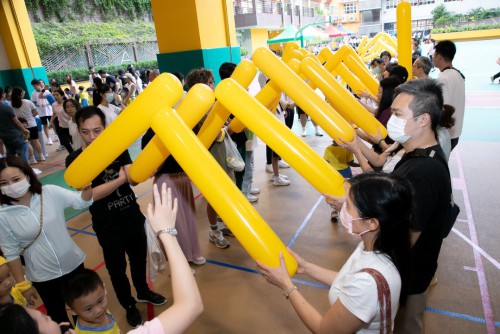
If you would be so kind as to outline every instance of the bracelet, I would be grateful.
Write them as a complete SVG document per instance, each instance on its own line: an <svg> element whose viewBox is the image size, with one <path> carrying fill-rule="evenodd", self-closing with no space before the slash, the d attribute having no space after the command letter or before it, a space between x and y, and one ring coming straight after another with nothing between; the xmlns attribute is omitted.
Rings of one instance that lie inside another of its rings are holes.
<svg viewBox="0 0 500 334"><path fill-rule="evenodd" d="M298 287L297 286L293 286L289 288L283 292L283 296L284 295L286 299L289 299L290 294L294 291L298 291Z"/></svg>
<svg viewBox="0 0 500 334"><path fill-rule="evenodd" d="M26 280L15 284L15 288L19 290L19 292L23 293L30 289L32 286L30 282Z"/></svg>

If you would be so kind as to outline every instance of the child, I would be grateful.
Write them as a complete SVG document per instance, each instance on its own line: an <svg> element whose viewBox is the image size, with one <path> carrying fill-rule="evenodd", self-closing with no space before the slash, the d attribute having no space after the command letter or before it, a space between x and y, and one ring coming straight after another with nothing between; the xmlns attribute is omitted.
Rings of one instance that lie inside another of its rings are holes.
<svg viewBox="0 0 500 334"><path fill-rule="evenodd" d="M353 153L347 149L338 146L338 145L334 140L332 144L325 149L324 155L324 159L345 178L352 178L352 172L350 166L355 166ZM338 213L335 209L331 214L331 222L337 222Z"/></svg>
<svg viewBox="0 0 500 334"><path fill-rule="evenodd" d="M87 97L89 105L93 105L93 89L94 88L90 87L86 89L87 95Z"/></svg>
<svg viewBox="0 0 500 334"><path fill-rule="evenodd" d="M84 86L79 86L79 93L80 101L79 101L81 106L84 107L89 106L89 95L87 91L86 93Z"/></svg>
<svg viewBox="0 0 500 334"><path fill-rule="evenodd" d="M0 304L8 304L13 303L25 307L27 306L27 301L19 290L15 286L15 281L11 273L6 260L4 257L0 256Z"/></svg>
<svg viewBox="0 0 500 334"><path fill-rule="evenodd" d="M107 310L108 304L105 287L98 274L92 270L88 269L84 270L63 283L62 292L66 305L68 311L73 315L78 317L75 328L77 334L95 333L116 334L121 333L113 315Z"/></svg>

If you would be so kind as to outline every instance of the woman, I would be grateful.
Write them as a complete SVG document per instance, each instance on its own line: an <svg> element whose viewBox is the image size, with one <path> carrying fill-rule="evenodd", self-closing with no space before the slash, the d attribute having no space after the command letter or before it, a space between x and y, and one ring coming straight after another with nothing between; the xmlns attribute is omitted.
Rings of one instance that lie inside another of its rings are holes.
<svg viewBox="0 0 500 334"><path fill-rule="evenodd" d="M63 104L67 98L63 91L59 88L53 92L53 96L56 101L52 104L53 114L50 120L50 125L55 128L61 144L65 147L68 153L73 153L73 148L71 142L71 137L69 131L69 124L71 121L71 117L64 111ZM57 117L57 125L55 125L56 119Z"/></svg>
<svg viewBox="0 0 500 334"><path fill-rule="evenodd" d="M99 89L99 93L101 97L101 101L98 107L101 111L102 110L106 117L106 127L120 114L120 112L126 107L122 105L119 107L110 103L115 99L115 94L111 88L108 84L103 84ZM116 95L116 99L118 99L117 97Z"/></svg>
<svg viewBox="0 0 500 334"><path fill-rule="evenodd" d="M78 92L77 90L77 86L75 82L72 78L71 74L66 74L66 82L69 86L70 92L71 90L72 96L74 96L78 101L78 95L77 97Z"/></svg>
<svg viewBox="0 0 500 334"><path fill-rule="evenodd" d="M153 191L155 205L154 210L150 203L148 210L148 220L152 229L156 233L164 248L168 261L172 278L173 305L153 319L136 329L129 331L128 334L160 333L169 334L180 334L186 331L203 311L203 303L194 277L177 241L174 226L177 209L177 202L163 183L161 193L155 184ZM10 304L5 306L0 306L0 334L54 334L67 333L74 334L73 330L61 329L57 323L50 318L35 310L25 309L19 306Z"/></svg>
<svg viewBox="0 0 500 334"><path fill-rule="evenodd" d="M92 202L92 191L89 185L84 187L81 192L70 191L54 185L42 185L28 164L15 157L0 159L0 246L8 262L9 268L17 283L16 287L22 289L23 294L30 304L34 305L37 290L44 303L48 313L58 323L68 321L63 298L60 291L61 282L70 277L83 268L85 254L75 243L68 233L65 220L64 209L70 207L81 209L88 207ZM26 273L20 259L20 255L24 257Z"/></svg>
<svg viewBox="0 0 500 334"><path fill-rule="evenodd" d="M71 99L63 101L63 106L64 112L70 116L71 120L68 125L69 132L71 137L73 149L76 150L82 147L84 143L79 133L77 125L75 121L75 117L76 113L80 108L78 101Z"/></svg>
<svg viewBox="0 0 500 334"><path fill-rule="evenodd" d="M23 89L19 87L14 87L12 93L12 106L17 117L23 117L27 122L27 129L30 133L29 136L30 142L33 147L38 153L38 161L33 157L30 158L30 163L35 164L39 161L45 161L45 158L43 154L39 139L38 129L35 118L38 114L37 107L29 100L23 98L25 93Z"/></svg>
<svg viewBox="0 0 500 334"><path fill-rule="evenodd" d="M132 102L135 98L136 94L136 89L137 85L136 84L136 80L133 74L129 73L125 73L124 78L126 83L123 87L127 89L128 91L127 95L123 98L123 102L126 106L127 105Z"/></svg>
<svg viewBox="0 0 500 334"><path fill-rule="evenodd" d="M412 193L410 184L404 179L396 175L377 173L369 173L356 176L349 180L350 187L347 198L340 212L340 220L349 233L361 238L361 242L338 273L308 262L293 251L289 250L298 263L297 273L311 277L330 287L329 295L330 309L323 315L313 307L293 284L290 278L282 255L280 255L281 266L275 268L269 267L261 263L257 263L263 277L270 283L280 288L306 326L314 333L381 333L380 328L384 328L386 333L391 329L399 304L405 302L408 285L408 267L410 252L409 226L412 203ZM382 292L391 305L383 305L386 310L391 310L391 314L386 317L387 323L381 323L379 296L376 282L382 282L386 279L390 292L383 288ZM383 278L376 278L364 270L371 268L379 272Z"/></svg>

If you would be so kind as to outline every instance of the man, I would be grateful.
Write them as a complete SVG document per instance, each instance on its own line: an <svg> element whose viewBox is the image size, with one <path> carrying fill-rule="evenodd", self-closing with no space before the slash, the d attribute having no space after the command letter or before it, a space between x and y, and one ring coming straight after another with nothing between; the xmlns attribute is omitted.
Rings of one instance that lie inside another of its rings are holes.
<svg viewBox="0 0 500 334"><path fill-rule="evenodd" d="M4 97L3 89L0 86L0 138L2 139L6 149L6 156L18 155L27 163L29 162L28 145L25 139L29 135L29 131L23 126L16 116L12 107L3 103Z"/></svg>
<svg viewBox="0 0 500 334"><path fill-rule="evenodd" d="M94 87L94 78L101 78L99 74L97 73L95 73L94 66L89 66L89 79L90 87Z"/></svg>
<svg viewBox="0 0 500 334"><path fill-rule="evenodd" d="M109 85L114 93L118 93L117 88L118 88L116 79L112 76L111 76L104 70L102 69L98 71L98 73L102 79L105 79L105 84Z"/></svg>
<svg viewBox="0 0 500 334"><path fill-rule="evenodd" d="M109 275L119 302L125 308L127 321L132 327L136 327L142 323L142 318L135 305L136 301L132 296L130 284L126 274L126 254L129 258L131 275L137 294L137 300L141 302L148 302L154 305L162 305L166 303L166 299L162 296L149 290L146 280L146 267L147 245L146 236L144 228L145 218L141 212L134 193L131 188L128 181L128 171L132 162L127 149L101 173L92 182L94 203L89 208L92 217L93 227L103 251L104 258ZM76 113L75 118L79 132L84 142L84 146L70 154L66 160L67 168L80 154L89 145L105 130L105 115L101 110L95 107L84 107Z"/></svg>
<svg viewBox="0 0 500 334"><path fill-rule="evenodd" d="M421 56L417 58L414 62L412 66L412 72L415 77L420 78L428 79L429 77L428 76L433 66L429 58Z"/></svg>
<svg viewBox="0 0 500 334"><path fill-rule="evenodd" d="M35 79L31 80L31 84L35 90L33 92L31 96L31 100L37 108L39 118L42 122L43 127L43 131L47 138L47 145L52 145L53 143L49 135L49 130L50 120L53 113L50 101L48 99L53 98L49 90L45 90L45 85L42 81Z"/></svg>
<svg viewBox="0 0 500 334"><path fill-rule="evenodd" d="M449 215L451 196L451 179L444 154L436 139L436 129L440 121L443 108L442 89L433 79L416 79L401 85L395 89L395 98L391 106L393 113L387 125L389 136L394 140L402 145L406 153L395 167L393 172L407 179L412 185L414 189L414 208L410 225L410 232L412 247L411 277L409 281L408 291L409 295L405 305L400 307L395 322L394 333L421 333L423 314L427 299L427 289L437 269L437 262L443 239L442 232ZM334 208L339 211L345 199L327 196L326 200Z"/></svg>
<svg viewBox="0 0 500 334"><path fill-rule="evenodd" d="M433 60L435 65L441 72L437 80L442 85L444 104L452 105L455 109L454 115L455 124L449 131L451 139L451 146L452 150L458 143L463 127L465 104L465 78L460 71L453 67L452 62L456 53L456 46L452 41L446 40L438 43L435 47L434 57Z"/></svg>

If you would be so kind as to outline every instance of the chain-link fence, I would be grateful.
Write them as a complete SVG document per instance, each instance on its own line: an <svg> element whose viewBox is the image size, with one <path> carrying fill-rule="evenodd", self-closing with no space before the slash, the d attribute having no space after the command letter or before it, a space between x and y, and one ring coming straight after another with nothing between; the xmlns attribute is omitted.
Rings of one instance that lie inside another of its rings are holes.
<svg viewBox="0 0 500 334"><path fill-rule="evenodd" d="M159 52L157 40L143 40L139 41L135 40L126 41L94 44L88 44L83 47L56 49L51 50L44 55L41 55L43 65L47 71L51 71L66 70L80 68L87 68L91 65L95 67L113 65L118 65L141 61L156 60L156 56Z"/></svg>

